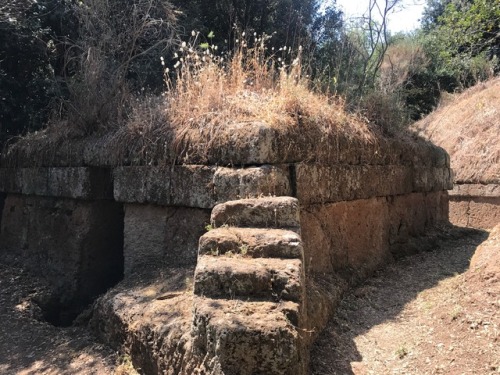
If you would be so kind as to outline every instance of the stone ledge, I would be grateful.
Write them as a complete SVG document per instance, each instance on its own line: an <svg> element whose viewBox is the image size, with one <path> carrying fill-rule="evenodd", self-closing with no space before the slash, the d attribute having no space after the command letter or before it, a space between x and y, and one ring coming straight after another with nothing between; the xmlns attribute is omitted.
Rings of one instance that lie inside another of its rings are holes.
<svg viewBox="0 0 500 375"><path fill-rule="evenodd" d="M113 185L111 170L104 168L72 167L62 168L55 168L44 168L0 169L0 191L7 193L53 197L69 198L86 200L105 199L112 199Z"/></svg>
<svg viewBox="0 0 500 375"><path fill-rule="evenodd" d="M188 165L184 166L162 167L119 167L114 170L114 196L117 201L131 203L151 203L159 205L184 206L202 208L212 208L218 203L245 197L255 197L263 195L290 195L291 190L288 169L284 167L264 165L266 166L235 169L236 168L210 167L198 165Z"/></svg>
<svg viewBox="0 0 500 375"><path fill-rule="evenodd" d="M250 298L260 298L276 302L282 300L300 302L302 297L303 289L303 278L302 261L298 259L256 258L230 257L205 255L198 258L198 262L194 279L194 295L216 298L224 298L231 299L240 298L244 300Z"/></svg>
<svg viewBox="0 0 500 375"><path fill-rule="evenodd" d="M473 197L500 197L500 184L485 184L487 185L479 184L455 184L452 190L448 191L450 196Z"/></svg>
<svg viewBox="0 0 500 375"><path fill-rule="evenodd" d="M340 165L328 166L301 163L296 165L296 179L297 197L302 204L321 203L330 203L363 199L375 197L403 195L415 192L429 192L446 190L452 187L452 177L450 169L446 167L435 168L427 167L411 167L394 165L382 166L367 165L353 166L344 166Z"/></svg>
<svg viewBox="0 0 500 375"><path fill-rule="evenodd" d="M269 197L265 199L244 199L225 202L214 207L211 216L211 224L215 227L220 227L226 225L240 227L269 228L288 228L296 232L300 232L300 220L299 201L292 197L283 196L281 197Z"/></svg>
<svg viewBox="0 0 500 375"><path fill-rule="evenodd" d="M224 227L211 230L199 238L199 255L211 255L209 254L221 255L229 253L257 258L301 258L303 253L303 248L300 236L296 233L292 231L280 229L246 228L230 227Z"/></svg>

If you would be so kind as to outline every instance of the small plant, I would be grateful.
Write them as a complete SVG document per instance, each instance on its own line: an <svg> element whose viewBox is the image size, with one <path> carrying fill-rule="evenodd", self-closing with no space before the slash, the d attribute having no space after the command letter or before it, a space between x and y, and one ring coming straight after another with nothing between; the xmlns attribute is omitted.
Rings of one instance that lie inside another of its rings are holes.
<svg viewBox="0 0 500 375"><path fill-rule="evenodd" d="M205 230L208 232L213 231L211 230L215 229L213 225L209 224L208 223L205 227Z"/></svg>
<svg viewBox="0 0 500 375"><path fill-rule="evenodd" d="M399 359L402 359L408 355L409 353L408 349L403 345L396 350L396 354Z"/></svg>
<svg viewBox="0 0 500 375"><path fill-rule="evenodd" d="M239 248L239 253L244 256L248 253L249 248L247 244L241 244Z"/></svg>
<svg viewBox="0 0 500 375"><path fill-rule="evenodd" d="M462 313L462 307L460 305L456 305L451 312L450 315L451 320L454 321L458 319L458 318Z"/></svg>
<svg viewBox="0 0 500 375"><path fill-rule="evenodd" d="M185 282L185 286L187 291L189 292L193 290L193 279L189 277L186 277Z"/></svg>
<svg viewBox="0 0 500 375"><path fill-rule="evenodd" d="M118 358L117 365L115 372L115 375L138 375L138 372L134 369L132 361L132 359L129 354L123 354Z"/></svg>
<svg viewBox="0 0 500 375"><path fill-rule="evenodd" d="M210 250L210 254L213 256L218 256L220 253L218 248L213 248Z"/></svg>

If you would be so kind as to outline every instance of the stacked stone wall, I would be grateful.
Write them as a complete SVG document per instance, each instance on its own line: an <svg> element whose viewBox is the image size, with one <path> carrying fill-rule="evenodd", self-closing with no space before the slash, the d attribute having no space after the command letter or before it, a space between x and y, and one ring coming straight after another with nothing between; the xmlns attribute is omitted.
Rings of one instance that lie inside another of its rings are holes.
<svg viewBox="0 0 500 375"><path fill-rule="evenodd" d="M0 228L0 254L3 261L19 264L46 278L52 286L52 291L38 303L47 311L47 319L57 324L68 325L98 295L104 292L123 277L123 206L112 200L112 185L109 170L80 168L42 168L38 169L1 170L1 188L6 193Z"/></svg>
<svg viewBox="0 0 500 375"><path fill-rule="evenodd" d="M485 229L491 229L500 223L500 184L491 184L456 184L450 194L450 221L454 224L460 226Z"/></svg>
<svg viewBox="0 0 500 375"><path fill-rule="evenodd" d="M66 297L88 302L100 289L110 287L98 275L116 272L113 283L123 275L124 281L98 302L93 323L110 343L130 345L134 363L149 373L190 373L196 369L216 374L237 373L238 366L271 374L307 373L307 349L349 284L360 280L393 259L416 249L417 239L431 229L448 222L448 192L452 179L447 153L428 144L407 146L395 140L365 146L361 143L339 143L335 153L315 160L307 154L279 159L272 151L277 146L267 132L263 142L256 144L241 154L229 149L224 157L239 161L236 167L209 165L125 166L112 168L86 167L0 168L0 190L5 196L0 235L0 256L21 259L32 268L44 266L56 289L68 292ZM289 349L281 362L272 360L276 339ZM162 317L169 317L191 331L189 335L165 324ZM295 203L269 209L264 202L283 199ZM279 216L296 219L293 223L280 222ZM266 353L256 348L260 342L269 349ZM175 363L176 372L168 371L170 361ZM262 319L266 325L255 324L254 319Z"/></svg>

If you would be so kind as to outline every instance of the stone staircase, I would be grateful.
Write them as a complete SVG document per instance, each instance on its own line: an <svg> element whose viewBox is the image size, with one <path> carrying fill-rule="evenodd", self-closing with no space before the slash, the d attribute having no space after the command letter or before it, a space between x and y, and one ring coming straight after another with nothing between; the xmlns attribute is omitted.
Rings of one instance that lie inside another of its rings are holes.
<svg viewBox="0 0 500 375"><path fill-rule="evenodd" d="M305 287L303 263L303 249L300 233L299 202L293 197L268 197L262 198L231 201L215 206L211 216L212 229L200 238L198 260L194 280L194 312L192 329L195 349L205 354L204 371L213 374L270 374L306 374L307 354L302 333L305 297Z"/></svg>

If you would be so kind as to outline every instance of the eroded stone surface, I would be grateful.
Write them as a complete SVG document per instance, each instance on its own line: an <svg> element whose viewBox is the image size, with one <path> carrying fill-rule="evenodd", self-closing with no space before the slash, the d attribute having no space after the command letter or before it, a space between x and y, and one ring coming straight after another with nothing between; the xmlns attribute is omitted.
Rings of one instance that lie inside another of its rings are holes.
<svg viewBox="0 0 500 375"><path fill-rule="evenodd" d="M111 170L104 168L69 167L67 168L33 168L11 169L0 169L0 191L11 193L18 193L26 195L31 195L91 200L94 199L112 199L113 184Z"/></svg>
<svg viewBox="0 0 500 375"><path fill-rule="evenodd" d="M121 205L110 201L84 201L56 198L47 198L32 196L9 195L6 200L1 223L0 242L0 255L3 259L15 262L19 261L34 272L43 273L53 286L55 301L50 302L59 306L63 314L67 313L67 319L73 317L97 295L116 283L123 276L123 213Z"/></svg>
<svg viewBox="0 0 500 375"><path fill-rule="evenodd" d="M453 186L453 190L449 192L450 196L473 197L500 197L500 184L457 184Z"/></svg>
<svg viewBox="0 0 500 375"><path fill-rule="evenodd" d="M302 241L299 235L300 228L295 227L295 232L281 229L246 227L223 227L209 232L200 239L199 255L194 280L194 291L195 295L192 330L196 346L205 353L210 373L219 374L305 374L308 361L308 341L302 328L306 326L305 311L306 296ZM292 223L297 226L299 218L299 208L297 199L287 197L275 198L264 198L232 201L215 207L212 212L212 219L228 214L236 225L261 226L268 223L270 213L276 218L275 226ZM296 259L283 258L292 254Z"/></svg>
<svg viewBox="0 0 500 375"><path fill-rule="evenodd" d="M213 178L214 192L218 203L225 202L231 200L257 197L262 196L290 196L292 193L288 167L284 166L275 166L265 165L260 167L238 168L217 168Z"/></svg>
<svg viewBox="0 0 500 375"><path fill-rule="evenodd" d="M194 290L195 294L201 296L231 298L240 297L265 298L272 301L285 300L299 302L302 297L303 278L302 261L294 259L244 258L240 257L206 256L201 256L198 260L195 276L195 283Z"/></svg>
<svg viewBox="0 0 500 375"><path fill-rule="evenodd" d="M199 237L205 232L205 227L210 221L210 211L201 209L178 207L166 207L151 205L125 204L124 235L124 251L125 275L128 275L136 268L160 264L167 266L194 265L196 261Z"/></svg>
<svg viewBox="0 0 500 375"><path fill-rule="evenodd" d="M149 203L167 206L179 206L203 208L212 208L216 203L234 199L267 195L289 195L291 191L288 168L284 167L266 165L257 167L237 168L210 167L199 165L186 165L182 166L121 167L114 169L114 196L117 201L132 203Z"/></svg>
<svg viewBox="0 0 500 375"><path fill-rule="evenodd" d="M351 269L357 274L372 271L382 264L390 254L388 247L389 208L385 198L371 198L371 199L348 202L342 202L306 207L301 211L301 229L304 243L306 268L314 272L325 272L340 271L344 269Z"/></svg>
<svg viewBox="0 0 500 375"><path fill-rule="evenodd" d="M6 194L0 193L0 227L1 229L1 224L2 220L3 210L6 197Z"/></svg>
<svg viewBox="0 0 500 375"><path fill-rule="evenodd" d="M243 227L278 228L300 228L299 203L297 199L289 197L269 197L264 199L245 199L232 201L217 205L212 211L211 218L211 223L216 227L220 227L224 225Z"/></svg>
<svg viewBox="0 0 500 375"><path fill-rule="evenodd" d="M121 283L98 300L93 310L93 316L90 324L94 331L106 342L118 349L124 345L135 367L140 369L143 374L191 375L203 370L203 353L193 354L191 330L192 314L192 295L190 288L193 272L193 268L163 268L162 270L156 269L149 269L149 275L135 274Z"/></svg>
<svg viewBox="0 0 500 375"><path fill-rule="evenodd" d="M450 221L455 225L474 228L485 229L490 229L496 226L500 221L500 197L473 197L451 196L449 205L450 211Z"/></svg>
<svg viewBox="0 0 500 375"><path fill-rule="evenodd" d="M227 227L212 229L200 238L199 245L199 255L220 255L228 253L253 257L300 258L303 253L303 249L301 239L299 235L293 231L276 229L249 228Z"/></svg>
<svg viewBox="0 0 500 375"><path fill-rule="evenodd" d="M442 191L432 193L416 193L398 196L373 198L368 199L308 206L303 208L301 214L301 228L305 251L306 269L316 272L328 272L348 269L361 276L378 268L394 253L400 252L406 245L410 238L422 235L430 228L437 224L446 223L448 215L447 202L447 194Z"/></svg>
<svg viewBox="0 0 500 375"><path fill-rule="evenodd" d="M287 303L277 306L273 303L218 300L196 297L195 302L194 320L192 328L196 346L200 352L207 354L207 373L214 374L240 374L244 375L263 374L283 375L304 373L302 367L300 338L298 332L287 317L290 311L297 310L297 306Z"/></svg>

